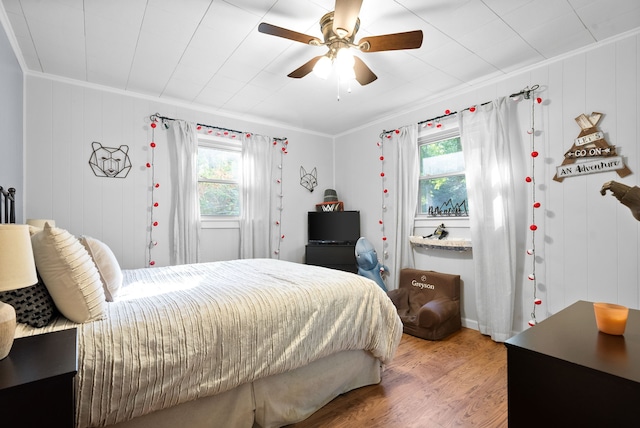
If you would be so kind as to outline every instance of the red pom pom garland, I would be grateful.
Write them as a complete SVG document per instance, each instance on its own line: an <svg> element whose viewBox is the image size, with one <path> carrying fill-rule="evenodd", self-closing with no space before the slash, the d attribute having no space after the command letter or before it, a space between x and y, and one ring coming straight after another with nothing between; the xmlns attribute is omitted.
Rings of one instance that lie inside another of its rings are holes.
<svg viewBox="0 0 640 428"><path fill-rule="evenodd" d="M536 161L540 153L536 150L535 143L536 132L535 131L535 104L541 104L542 98L532 98L533 93L537 85L530 90L525 88L525 99L531 99L531 127L527 132L530 142L530 157L531 161L530 168L530 175L525 177L525 182L531 184L530 190L531 200L531 222L529 226L531 245L526 252L531 260L531 273L527 275L532 285L533 303L530 318L528 325L533 326L537 325L536 312L536 307L542 304L542 300L537 297L536 257L535 255L536 235L538 228L535 219L536 210L541 207L541 203L536 199L535 169Z"/></svg>
<svg viewBox="0 0 640 428"><path fill-rule="evenodd" d="M147 267L155 266L156 262L152 256L152 251L158 244L153 237L154 229L158 226L158 222L154 220L155 216L155 210L159 205L155 198L155 190L159 188L159 183L156 182L155 177L155 150L157 147L155 140L155 131L157 127L158 118L155 115L151 117L151 141L149 144L150 150L149 150L151 158L149 162L146 163L146 168L151 172L150 200L153 201L149 211L149 221L150 227L148 227L148 239L149 239L147 247Z"/></svg>
<svg viewBox="0 0 640 428"><path fill-rule="evenodd" d="M283 167L284 157L288 152L288 140L285 138L277 138L273 140L273 147L280 153L280 163L278 166L278 177L276 177L276 182L279 188L277 192L279 199L276 209L278 211L273 215L276 217L275 224L275 229L274 233L277 233L277 237L276 248L272 251L276 258L280 259L281 249L281 245L286 236L282 231L282 213L284 208L283 205Z"/></svg>
<svg viewBox="0 0 640 428"><path fill-rule="evenodd" d="M164 117L157 113L150 116L150 120L151 142L149 143L151 160L145 163L145 167L151 173L150 200L152 201L149 210L148 236L149 240L147 247L147 267L155 266L157 263L152 256L152 250L159 244L153 238L154 229L161 226L155 218L155 210L160 206L154 193L159 189L160 185L155 178L155 149L158 147L155 141L155 131L158 127L158 123L162 123L163 126L158 129L169 129L171 122L175 120L170 118ZM278 167L278 171L274 175L279 175L274 180L279 189L274 191L280 199L279 203L276 208L278 212L276 215L275 226L273 233L277 235L278 241L274 253L279 259L280 249L280 245L285 236L282 230L283 193L282 162ZM247 141L253 138L253 134L249 132L243 132L197 123L195 127L198 134L214 135L221 138L238 139L244 139ZM285 138L275 138L272 142L272 147L279 152L282 160L284 155L288 154L288 147L289 141ZM276 235L272 236L275 240Z"/></svg>
<svg viewBox="0 0 640 428"><path fill-rule="evenodd" d="M392 131L383 131L380 135L380 140L376 143L381 152L379 156L380 166L381 171L379 175L380 179L381 189L380 214L378 224L381 235L382 247L381 257L383 261L389 257L387 240L385 228L385 222L386 206L385 199L389 194L389 190L385 187L386 181L386 175L384 170L385 166L384 145L385 139L391 139L392 137L400 135L401 131L399 128Z"/></svg>

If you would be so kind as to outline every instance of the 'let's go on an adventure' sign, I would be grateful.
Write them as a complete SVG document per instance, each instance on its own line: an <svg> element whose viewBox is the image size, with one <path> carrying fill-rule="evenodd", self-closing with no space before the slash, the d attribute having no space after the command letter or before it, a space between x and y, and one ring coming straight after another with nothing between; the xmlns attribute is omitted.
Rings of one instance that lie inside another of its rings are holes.
<svg viewBox="0 0 640 428"><path fill-rule="evenodd" d="M621 157L618 156L604 159L599 159L578 163L563 165L556 167L557 171L556 175L558 178L602 172L623 169L625 166Z"/></svg>
<svg viewBox="0 0 640 428"><path fill-rule="evenodd" d="M565 153L563 161L561 165L556 167L556 174L553 179L560 182L566 177L611 171L616 171L621 178L632 173L629 168L625 166L623 158L617 155L615 146L611 146L606 142L604 133L597 129L597 125L603 114L594 112L589 116L582 114L575 119L581 129L580 133L573 143L572 147Z"/></svg>

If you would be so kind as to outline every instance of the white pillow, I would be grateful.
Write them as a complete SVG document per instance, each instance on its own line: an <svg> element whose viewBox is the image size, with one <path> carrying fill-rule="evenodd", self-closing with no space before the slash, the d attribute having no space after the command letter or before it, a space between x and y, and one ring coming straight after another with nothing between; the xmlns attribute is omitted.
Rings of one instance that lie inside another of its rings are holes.
<svg viewBox="0 0 640 428"><path fill-rule="evenodd" d="M32 236L33 251L37 269L57 308L69 320L80 323L104 318L106 307L105 296L98 271L93 261L86 250L74 236L64 229L53 228L47 223L41 232Z"/></svg>
<svg viewBox="0 0 640 428"><path fill-rule="evenodd" d="M100 276L107 302L113 302L122 285L123 275L118 262L115 256L111 250L106 244L99 240L88 236L81 236L79 240L94 261Z"/></svg>

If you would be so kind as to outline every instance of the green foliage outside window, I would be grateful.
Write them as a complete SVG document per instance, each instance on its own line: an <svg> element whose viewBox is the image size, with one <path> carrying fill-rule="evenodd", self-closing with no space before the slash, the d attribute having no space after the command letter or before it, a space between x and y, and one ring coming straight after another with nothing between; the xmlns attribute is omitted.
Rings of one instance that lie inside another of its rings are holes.
<svg viewBox="0 0 640 428"><path fill-rule="evenodd" d="M420 145L419 213L431 216L468 216L468 208L464 160L459 136L431 142Z"/></svg>
<svg viewBox="0 0 640 428"><path fill-rule="evenodd" d="M240 159L241 155L239 151L221 149L212 147L200 146L198 153L198 185L200 212L202 216L240 216Z"/></svg>

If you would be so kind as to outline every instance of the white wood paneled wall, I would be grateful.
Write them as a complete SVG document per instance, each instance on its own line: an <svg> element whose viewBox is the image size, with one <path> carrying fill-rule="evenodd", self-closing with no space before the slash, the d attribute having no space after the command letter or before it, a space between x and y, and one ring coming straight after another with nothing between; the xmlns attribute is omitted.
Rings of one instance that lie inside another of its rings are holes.
<svg viewBox="0 0 640 428"><path fill-rule="evenodd" d="M89 88L35 77L28 77L26 87L27 118L26 123L26 146L25 209L27 217L54 219L57 226L65 228L77 235L89 235L102 240L111 247L123 267L146 267L145 250L148 240L151 177L145 165L150 160L151 135L147 117L158 107L149 102ZM96 177L89 166L93 140L107 147L128 146L132 167L126 179ZM157 133L158 145L156 153L156 180L162 185L157 191L157 200L168 205L170 200L168 181L167 149L164 143L164 133ZM168 217L167 210L156 210L160 225L154 238L165 246L168 242L167 225ZM158 265L168 263L168 256L160 249L156 253Z"/></svg>
<svg viewBox="0 0 640 428"><path fill-rule="evenodd" d="M12 187L16 189L18 195L23 194L23 149L22 145L23 135L23 76L21 68L13 51L5 32L0 27L0 95L0 143L0 184L5 190ZM16 221L20 222L23 217L23 205L18 201L16 208ZM4 208L2 212L4 217Z"/></svg>
<svg viewBox="0 0 640 428"><path fill-rule="evenodd" d="M363 226L363 234L370 236L380 254L382 248L376 239L380 234L377 218L380 211L379 181L380 163L374 149L379 132L441 115L447 109L454 111L516 92L527 86L540 85L539 95L544 102L536 108L536 148L540 155L536 162L536 197L543 205L536 213L536 261L537 295L544 303L535 309L538 322L579 300L604 301L640 308L640 223L632 217L631 212L611 195L601 196L599 190L605 181L616 180L631 186L640 186L640 36L633 35L583 51L467 92L432 101L419 110L413 110L335 138L336 150L349 146L348 152L361 158L357 172L351 166L353 159L336 156L337 185L347 200L355 200L369 218ZM567 178L561 183L551 180L580 130L574 118L594 111L604 114L599 126L609 144L615 145L633 174L621 179L614 171ZM462 274L463 317L467 325L473 327L476 316L472 254L419 250L414 252L417 268ZM533 305L533 287L527 276L531 270L531 259L524 253L530 244L529 228L531 212L527 195L524 218L518 220L524 230L518 244L523 251L518 260L514 325L514 331L526 330ZM530 122L530 104L520 101L517 113L522 136L523 165L530 166L529 138L526 132ZM443 222L450 225L454 236L469 236L454 222ZM432 233L435 224L423 225L415 234ZM387 219L386 231L395 230ZM395 172L387 170L390 181ZM365 190L359 182L369 183ZM529 171L523 171L522 182Z"/></svg>
<svg viewBox="0 0 640 428"><path fill-rule="evenodd" d="M289 138L288 154L281 161L283 180L283 202L282 233L286 236L281 245L280 259L303 262L306 239L306 212L315 209L315 204L322 201L322 191L311 193L299 185L299 165L318 167L319 185L325 188L333 187L333 166L330 137L282 128L272 125L222 117L171 104L79 84L31 75L26 78L25 178L25 217L54 219L57 225L76 235L88 235L104 241L113 251L123 268L147 267L147 249L149 241L151 194L152 181L150 171L144 164L151 161L152 132L149 126L149 115L158 112L165 116L271 136ZM152 251L157 266L169 265L171 190L169 156L165 131L158 127L155 132L155 181L161 185L154 192L154 198L161 206L154 210L154 219L160 223L153 231L153 239L159 243ZM128 145L132 168L126 179L95 177L89 165L93 140L108 148ZM201 238L201 262L239 258L239 234L237 228L203 228Z"/></svg>
<svg viewBox="0 0 640 428"><path fill-rule="evenodd" d="M546 193L545 240L545 258L549 312L554 313L577 300L585 300L615 302L636 308L640 307L639 279L640 275L640 223L633 218L628 208L619 203L612 195L601 196L599 191L603 183L614 179L629 185L640 185L640 116L639 105L640 95L639 78L640 44L636 36L602 46L551 65L546 70L548 77L548 107L544 109L547 131L545 151L548 159L546 176L551 178L580 129L572 119L582 113L600 112L604 114L599 126L609 144L615 145L633 174L621 179L614 171L567 178L561 183L548 180Z"/></svg>

